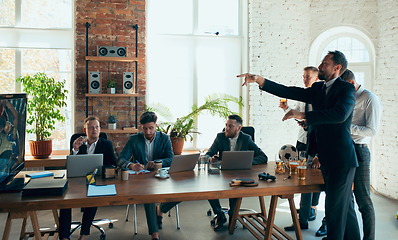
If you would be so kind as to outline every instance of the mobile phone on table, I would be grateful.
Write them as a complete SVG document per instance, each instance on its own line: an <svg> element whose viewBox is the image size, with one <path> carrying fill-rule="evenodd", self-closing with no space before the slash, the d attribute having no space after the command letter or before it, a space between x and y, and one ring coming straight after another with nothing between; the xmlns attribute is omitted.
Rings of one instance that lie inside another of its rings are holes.
<svg viewBox="0 0 398 240"><path fill-rule="evenodd" d="M54 179L60 179L64 178L65 174L66 173L56 173L58 174L54 174Z"/></svg>

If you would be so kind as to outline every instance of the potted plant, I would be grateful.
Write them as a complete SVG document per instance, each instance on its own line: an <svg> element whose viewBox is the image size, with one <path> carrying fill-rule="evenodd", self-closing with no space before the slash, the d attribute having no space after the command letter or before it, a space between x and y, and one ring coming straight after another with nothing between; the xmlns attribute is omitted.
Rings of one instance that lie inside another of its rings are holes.
<svg viewBox="0 0 398 240"><path fill-rule="evenodd" d="M32 133L36 135L36 141L29 141L30 149L31 153L34 158L47 158L52 152L52 140L48 138L51 136L51 131L55 129L55 120L62 122L64 122L65 118L61 113L61 108L66 106L66 101L68 92L65 88L66 80L58 81L51 77L49 77L44 73L39 72L34 75L27 75L19 77L16 81L22 83L24 92L26 92L28 96L27 112L28 112L27 124L31 126L31 129L27 129L27 133Z"/></svg>
<svg viewBox="0 0 398 240"><path fill-rule="evenodd" d="M195 122L199 115L206 111L213 115L217 115L225 119L232 114L238 114L231 111L228 107L228 103L232 102L238 104L240 108L244 105L241 98L237 98L230 95L224 94L212 94L205 98L205 103L198 107L195 103L191 108L191 112L186 115L176 119L174 122L172 116L168 108L163 105L159 104L152 106L146 106L148 111L153 111L166 118L169 121L163 122L158 123L158 130L163 132L169 135L172 142L173 151L175 155L181 155L183 147L185 141L193 141L193 133L198 133L196 127Z"/></svg>
<svg viewBox="0 0 398 240"><path fill-rule="evenodd" d="M110 94L115 94L116 90L115 92L115 89L117 85L117 84L116 80L112 79L109 79L106 83L107 89L107 93Z"/></svg>
<svg viewBox="0 0 398 240"><path fill-rule="evenodd" d="M113 130L117 129L116 128L117 118L115 115L109 115L108 118L108 129Z"/></svg>

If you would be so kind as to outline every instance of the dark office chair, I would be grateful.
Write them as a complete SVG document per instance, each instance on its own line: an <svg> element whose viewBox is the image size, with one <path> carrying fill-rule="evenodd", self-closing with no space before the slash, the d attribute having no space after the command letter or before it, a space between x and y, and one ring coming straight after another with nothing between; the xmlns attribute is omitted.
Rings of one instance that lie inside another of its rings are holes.
<svg viewBox="0 0 398 240"><path fill-rule="evenodd" d="M109 228L113 228L113 222L109 219L94 219L92 223L92 227L94 227L99 230L101 234L100 238L101 240L105 240L106 234L105 235L105 230L101 227L97 225L96 224L100 222L109 222ZM84 133L76 133L72 135L70 141L70 151L72 150L74 141L81 136L86 136L86 134ZM77 221L73 221L72 224L73 225L78 225L71 230L71 235L76 231L82 227L82 223ZM108 138L107 134L101 131L99 137L107 140ZM81 208L81 212L84 212L84 208Z"/></svg>
<svg viewBox="0 0 398 240"><path fill-rule="evenodd" d="M241 130L242 132L247 134L250 135L254 143L255 140L255 136L254 138L255 131L254 127L250 126L242 126ZM210 223L213 227L215 225L215 221L217 217L217 215L216 213L210 222ZM251 209L243 209L243 208L239 210L242 211L252 211L253 213L257 213L255 210ZM227 214L229 210L229 208L222 207L224 214ZM211 208L207 211L207 215L210 216L212 215L212 210ZM226 131L225 130L225 128L223 128L222 132Z"/></svg>

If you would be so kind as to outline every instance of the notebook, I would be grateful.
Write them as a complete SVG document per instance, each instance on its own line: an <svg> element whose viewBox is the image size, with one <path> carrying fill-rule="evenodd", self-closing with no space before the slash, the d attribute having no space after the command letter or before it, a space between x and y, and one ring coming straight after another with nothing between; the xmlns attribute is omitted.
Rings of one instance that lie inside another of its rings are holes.
<svg viewBox="0 0 398 240"><path fill-rule="evenodd" d="M68 155L66 164L67 168L67 176L68 178L75 177L85 177L86 173L93 172L96 168L98 169L97 176L101 175L101 171L103 164L103 154L81 154L79 155Z"/></svg>
<svg viewBox="0 0 398 240"><path fill-rule="evenodd" d="M187 171L193 170L196 165L197 161L198 163L199 153L197 154L179 155L175 155L169 168L168 173L172 173L176 172Z"/></svg>
<svg viewBox="0 0 398 240"><path fill-rule="evenodd" d="M252 167L253 158L254 154L254 151L224 151L222 154L222 158L221 169L224 170L244 170L251 169Z"/></svg>

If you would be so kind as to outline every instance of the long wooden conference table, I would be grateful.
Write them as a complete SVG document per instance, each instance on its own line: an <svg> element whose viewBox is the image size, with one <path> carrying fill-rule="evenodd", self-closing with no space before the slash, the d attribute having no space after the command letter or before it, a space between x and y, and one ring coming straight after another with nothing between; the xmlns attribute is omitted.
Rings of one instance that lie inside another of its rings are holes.
<svg viewBox="0 0 398 240"><path fill-rule="evenodd" d="M260 238L257 232L261 232L265 239L271 239L271 235L276 232L273 224L278 196L287 196L291 205L293 201L293 193L300 193L318 192L324 189L324 184L320 169L307 169L306 180L298 180L295 174L290 179L284 180L289 174L276 175L276 181L269 181L258 180L258 173L265 172L274 175L274 162L253 166L252 170L221 170L219 174L210 174L205 170L198 170L173 173L166 179L155 178L153 173L138 175L130 175L128 181L122 181L118 175L115 179L105 179L97 178L97 185L116 184L117 196L87 197L87 189L85 183L85 178L69 178L68 188L63 196L43 197L21 197L21 193L0 193L0 212L18 212L70 208L101 206L114 206L119 205L199 200L231 198L238 198L237 206L232 221L233 225L230 229L230 234L234 232L235 219L247 224L243 217L238 214L241 201L243 197L260 197L260 202L262 223L254 225L253 235ZM257 187L230 187L228 183L237 178L253 178L259 183ZM297 214L293 203L291 207L293 221L296 226L296 238L301 239L301 232L298 226ZM265 211L263 196L272 196L268 217ZM279 232L280 228L275 228ZM262 224L264 228L260 229Z"/></svg>

